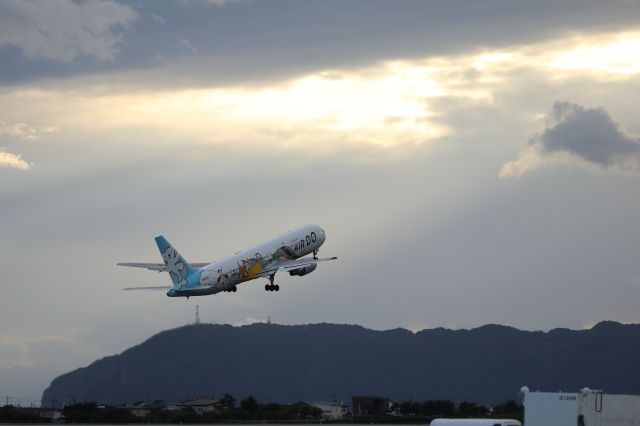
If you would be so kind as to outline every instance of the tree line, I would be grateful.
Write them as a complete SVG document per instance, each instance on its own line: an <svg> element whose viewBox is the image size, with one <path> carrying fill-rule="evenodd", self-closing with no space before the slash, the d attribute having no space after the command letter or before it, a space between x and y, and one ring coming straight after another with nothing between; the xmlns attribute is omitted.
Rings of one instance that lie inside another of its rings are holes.
<svg viewBox="0 0 640 426"><path fill-rule="evenodd" d="M188 423L219 423L229 421L249 421L302 420L319 419L321 414L320 410L303 402L285 405L274 403L259 403L253 396L244 399L236 406L232 397L225 395L214 411L200 414L190 406L183 406L175 410L170 410L159 408L151 408L148 414L141 416L134 415L130 408L102 406L92 403L82 403L67 406L62 410L66 423L169 423L173 424Z"/></svg>
<svg viewBox="0 0 640 426"><path fill-rule="evenodd" d="M399 414L407 416L418 416L430 418L440 417L453 418L510 418L519 420L523 420L524 414L523 407L515 401L509 401L493 406L483 405L471 402L462 402L457 404L448 400L430 400L422 402L408 401L401 402L394 405L394 410Z"/></svg>
<svg viewBox="0 0 640 426"><path fill-rule="evenodd" d="M108 423L113 424L136 423L158 423L169 424L192 423L218 423L229 422L274 421L317 422L322 420L322 413L320 409L304 402L290 404L268 403L260 403L252 395L238 402L231 394L225 394L218 400L214 411L200 414L190 406L181 406L177 409L171 410L158 407L152 408L142 408L150 411L145 416L135 416L131 407L120 407L98 404L94 402L86 402L67 405L62 412L65 423ZM493 406L487 406L469 402L456 403L444 400L406 401L393 404L389 412L384 415L370 416L347 416L343 422L384 423L423 423L437 417L466 418L474 417L483 418L506 418L523 419L523 408L513 400ZM10 406L0 407L0 423L41 423L49 421L41 417L36 409L14 407Z"/></svg>

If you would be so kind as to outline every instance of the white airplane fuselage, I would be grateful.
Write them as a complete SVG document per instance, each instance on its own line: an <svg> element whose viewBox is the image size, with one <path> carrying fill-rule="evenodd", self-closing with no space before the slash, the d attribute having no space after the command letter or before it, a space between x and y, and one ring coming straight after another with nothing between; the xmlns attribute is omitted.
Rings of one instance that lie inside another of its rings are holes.
<svg viewBox="0 0 640 426"><path fill-rule="evenodd" d="M194 270L185 277L184 282L177 284L166 293L171 297L183 297L207 295L227 291L235 291L235 286L241 283L265 276L273 266L284 260L294 260L318 251L326 239L325 231L317 225L307 225L292 230L266 242L247 249L221 260ZM296 275L303 275L307 273L302 267L298 269L290 269L289 272ZM314 264L309 270L309 272L316 268Z"/></svg>

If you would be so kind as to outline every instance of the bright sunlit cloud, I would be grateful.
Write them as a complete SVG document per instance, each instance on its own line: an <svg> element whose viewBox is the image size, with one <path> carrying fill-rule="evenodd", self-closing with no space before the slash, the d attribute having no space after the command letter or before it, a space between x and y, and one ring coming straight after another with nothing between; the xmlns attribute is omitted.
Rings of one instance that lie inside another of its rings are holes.
<svg viewBox="0 0 640 426"><path fill-rule="evenodd" d="M23 170L28 170L31 168L31 164L22 159L21 155L12 153L6 152L0 148L0 168L9 168Z"/></svg>
<svg viewBox="0 0 640 426"><path fill-rule="evenodd" d="M51 126L40 128L35 128L23 122L17 123L12 123L0 122L0 137L5 136L25 140L33 140L38 139L41 135L58 131L59 129Z"/></svg>
<svg viewBox="0 0 640 426"><path fill-rule="evenodd" d="M534 71L542 79L611 75L631 76L640 71L640 32L569 38L565 40L467 55L386 62L359 69L338 69L318 71L277 83L270 82L253 87L233 86L208 88L145 90L143 84L134 92L130 90L111 91L98 79L87 85L78 84L74 90L55 88L22 88L0 94L0 107L5 113L6 123L41 122L39 131L36 126L4 128L28 138L36 134L63 128L68 131L83 130L87 132L140 129L174 135L177 140L208 144L269 145L336 149L363 145L387 148L418 145L456 133L432 102L438 98L453 98L466 103L492 104L500 88L523 83L513 71L524 68ZM4 164L28 166L4 153Z"/></svg>
<svg viewBox="0 0 640 426"><path fill-rule="evenodd" d="M57 126L70 129L141 128L164 130L177 133L205 143L242 143L246 144L275 143L279 145L336 144L348 145L365 144L382 147L390 147L407 144L418 144L447 135L448 129L432 120L428 102L430 98L452 95L437 75L438 69L409 63L387 63L376 68L357 71L318 72L276 85L256 88L238 88L194 89L133 94L81 94L77 92L42 90L24 90L0 97L0 103L7 105L30 105L30 111L53 120ZM459 95L472 99L481 98L486 95L475 90Z"/></svg>
<svg viewBox="0 0 640 426"><path fill-rule="evenodd" d="M616 74L634 74L640 72L640 32L629 33L617 34L607 37L595 37L577 41L577 45L566 50L561 51L551 55L548 67L566 70L578 70Z"/></svg>

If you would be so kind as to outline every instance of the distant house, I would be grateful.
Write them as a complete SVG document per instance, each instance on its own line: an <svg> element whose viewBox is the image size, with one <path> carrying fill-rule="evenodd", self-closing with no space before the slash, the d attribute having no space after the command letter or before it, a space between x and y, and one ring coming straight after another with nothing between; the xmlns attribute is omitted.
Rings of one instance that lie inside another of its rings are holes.
<svg viewBox="0 0 640 426"><path fill-rule="evenodd" d="M50 419L54 421L58 421L59 419L63 418L62 410L54 408L41 407L39 408L33 408L29 409L29 411L38 413L40 417L46 419Z"/></svg>
<svg viewBox="0 0 640 426"><path fill-rule="evenodd" d="M135 401L126 407L134 416L139 417L144 417L148 415L152 410L157 409L161 410L166 408L166 404L164 400L154 400L152 401Z"/></svg>
<svg viewBox="0 0 640 426"><path fill-rule="evenodd" d="M205 413L210 413L215 412L221 408L219 400L209 399L197 399L184 402L179 405L182 407L190 407L196 412L201 415Z"/></svg>
<svg viewBox="0 0 640 426"><path fill-rule="evenodd" d="M362 396L352 396L352 412L354 416L361 415L385 415L390 409L390 402L389 398L382 397Z"/></svg>
<svg viewBox="0 0 640 426"><path fill-rule="evenodd" d="M308 404L319 409L322 411L322 420L338 420L342 419L345 415L347 411L346 407L341 403L337 402L332 402L316 401Z"/></svg>

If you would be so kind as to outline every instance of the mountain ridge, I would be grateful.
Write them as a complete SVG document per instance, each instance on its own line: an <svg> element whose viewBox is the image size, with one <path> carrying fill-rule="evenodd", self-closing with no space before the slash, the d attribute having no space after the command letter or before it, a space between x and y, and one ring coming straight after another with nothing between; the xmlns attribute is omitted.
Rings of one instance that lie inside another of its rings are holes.
<svg viewBox="0 0 640 426"><path fill-rule="evenodd" d="M498 402L515 398L521 385L543 390L576 390L585 386L603 389L610 393L640 393L640 367L635 360L640 348L640 325L603 321L586 330L555 329L548 331L523 331L504 325L490 324L471 329L451 330L441 328L412 331L400 328L378 331L357 325L324 323L300 325L256 324L240 326L205 324L183 326L161 332L119 354L105 357L83 367L57 377L43 393L42 403L46 405L83 401L96 401L102 403L123 403L138 399L161 399L176 401L198 394L219 396L228 392L241 399L251 394L261 401L290 402L301 400L347 400L354 394L376 394L398 400L450 399L459 401Z"/></svg>

